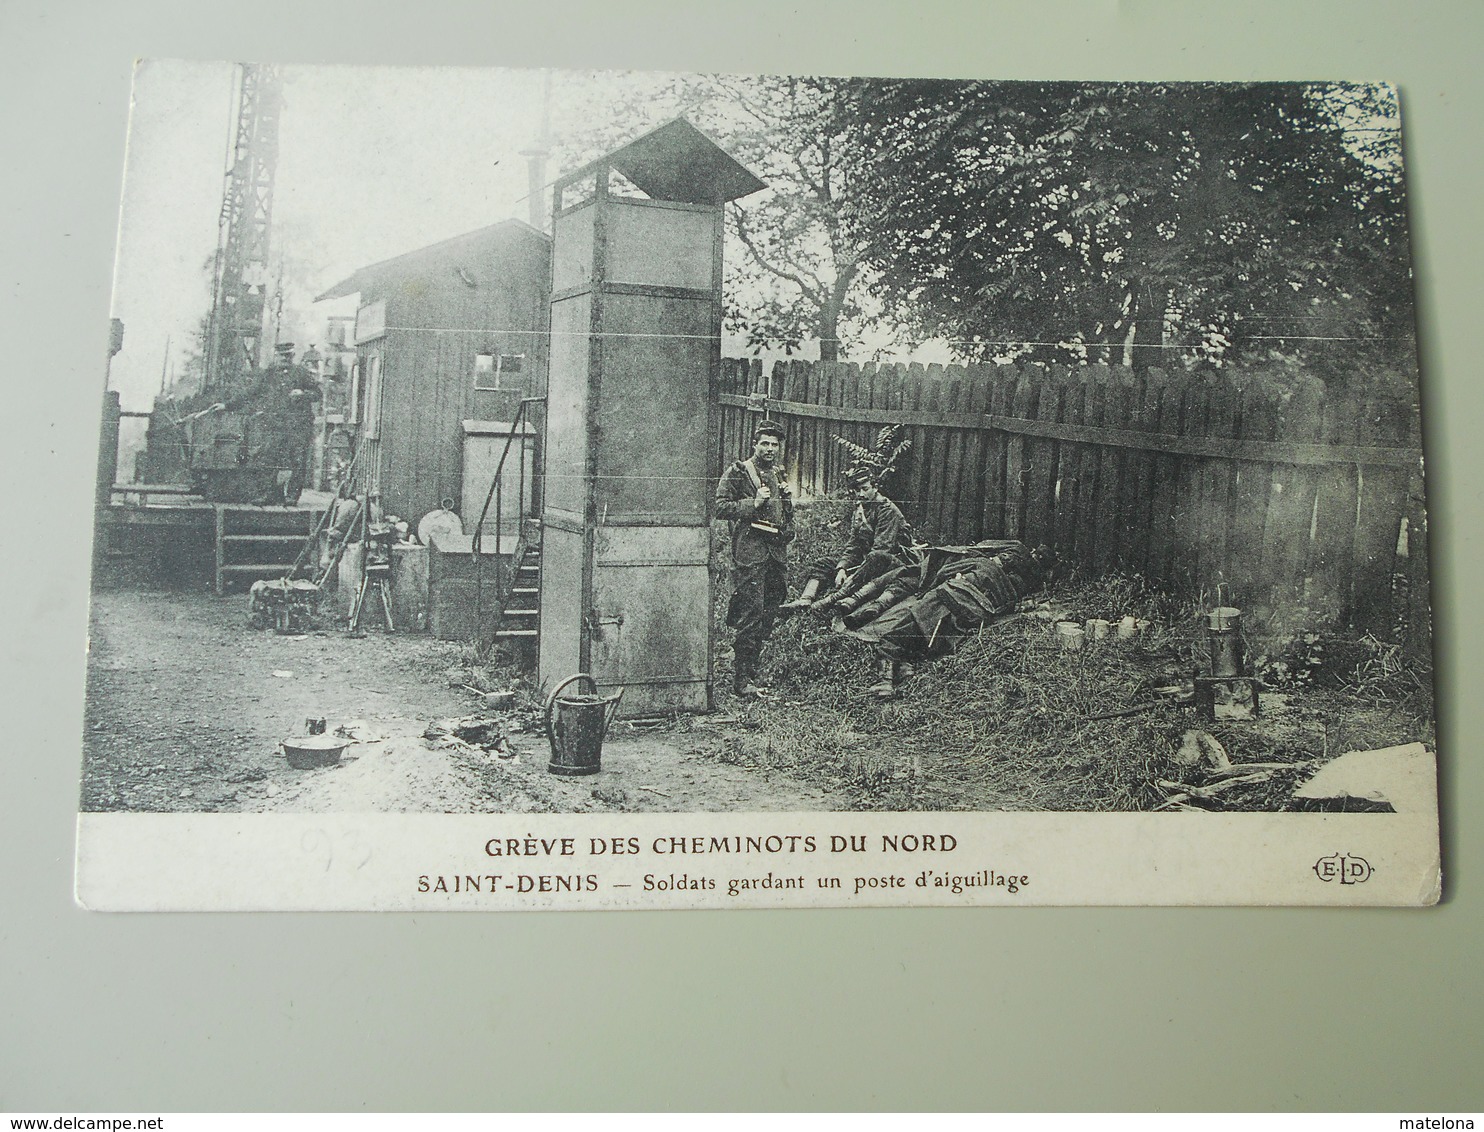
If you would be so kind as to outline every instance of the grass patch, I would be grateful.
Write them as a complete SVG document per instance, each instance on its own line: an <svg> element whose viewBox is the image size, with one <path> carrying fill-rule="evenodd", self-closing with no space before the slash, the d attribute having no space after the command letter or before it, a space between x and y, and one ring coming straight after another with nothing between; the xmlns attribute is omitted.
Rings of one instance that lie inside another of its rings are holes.
<svg viewBox="0 0 1484 1132"><path fill-rule="evenodd" d="M1405 660L1396 645L1340 634L1318 635L1325 661L1308 669L1308 679L1268 702L1268 714L1253 723L1202 723L1191 708L1161 703L1138 715L1097 719L1102 714L1151 702L1151 688L1188 680L1207 658L1203 610L1151 587L1140 577L1111 577L1056 587L1038 598L1047 608L986 627L966 640L955 654L921 667L895 700L880 702L866 692L875 679L871 649L806 615L780 623L764 655L764 670L773 677L773 697L758 704L728 703L741 724L735 732L698 749L722 761L779 770L848 793L857 809L1117 811L1151 810L1167 798L1158 780L1200 781L1199 773L1180 767L1174 758L1185 730L1203 727L1223 744L1234 762L1280 762L1293 768L1220 794L1222 810L1287 809L1292 786L1319 763L1346 751L1433 739L1430 673ZM845 535L846 506L824 502L800 507L792 584L810 559L835 550ZM1149 632L1129 642L1111 639L1068 653L1057 643L1053 617L1076 619L1134 617L1152 622ZM720 623L727 587L718 587L718 689L730 682L730 633ZM1249 651L1266 655L1285 646L1288 636L1266 641L1257 626L1249 636Z"/></svg>

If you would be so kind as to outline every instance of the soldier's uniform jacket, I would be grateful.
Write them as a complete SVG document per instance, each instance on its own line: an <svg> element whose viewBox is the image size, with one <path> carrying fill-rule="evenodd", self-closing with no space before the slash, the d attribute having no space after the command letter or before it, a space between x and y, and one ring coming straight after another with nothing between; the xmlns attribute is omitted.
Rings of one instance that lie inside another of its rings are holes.
<svg viewBox="0 0 1484 1132"><path fill-rule="evenodd" d="M792 499L781 490L776 467L763 468L750 459L731 463L720 479L716 493L716 517L730 521L733 562L740 566L754 565L770 560L780 563L786 562L788 543L794 539ZM772 496L760 510L755 502L758 484L768 485ZM755 522L776 528L777 534L756 527Z"/></svg>
<svg viewBox="0 0 1484 1132"><path fill-rule="evenodd" d="M836 565L837 569L852 571L861 564L869 553L879 550L895 558L901 558L901 548L911 543L910 531L900 508L888 498L859 503L853 513L848 543Z"/></svg>

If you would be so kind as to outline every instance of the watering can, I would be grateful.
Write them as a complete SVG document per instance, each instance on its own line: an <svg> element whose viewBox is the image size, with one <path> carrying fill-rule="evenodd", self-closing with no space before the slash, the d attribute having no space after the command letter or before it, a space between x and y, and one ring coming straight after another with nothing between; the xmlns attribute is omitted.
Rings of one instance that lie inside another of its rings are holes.
<svg viewBox="0 0 1484 1132"><path fill-rule="evenodd" d="M622 687L614 696L599 696L597 682L591 675L580 673L561 682L548 698L545 710L545 726L552 753L547 769L551 773L564 776L580 776L598 773L601 769L601 751L604 735L615 714L623 693ZM591 687L591 693L562 695L563 690L573 683L586 680Z"/></svg>

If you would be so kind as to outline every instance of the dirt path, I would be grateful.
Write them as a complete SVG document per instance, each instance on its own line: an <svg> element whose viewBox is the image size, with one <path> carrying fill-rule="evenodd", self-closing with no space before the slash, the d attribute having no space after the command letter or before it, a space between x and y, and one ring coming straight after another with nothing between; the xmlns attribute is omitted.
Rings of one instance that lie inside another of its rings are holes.
<svg viewBox="0 0 1484 1132"><path fill-rule="evenodd" d="M245 597L110 591L93 595L81 805L84 810L371 812L776 811L849 809L849 800L770 768L728 764L713 757L720 728L700 722L696 732L642 733L620 723L604 745L601 774L565 779L547 773L548 746L529 717L509 717L511 758L436 744L422 738L430 722L474 715L480 706L470 693L447 685L446 670L462 663L466 647L420 635L375 633L355 640L338 631L290 638L245 627ZM278 747L280 738L303 733L309 717L347 728L357 737L338 766L301 772L288 766Z"/></svg>

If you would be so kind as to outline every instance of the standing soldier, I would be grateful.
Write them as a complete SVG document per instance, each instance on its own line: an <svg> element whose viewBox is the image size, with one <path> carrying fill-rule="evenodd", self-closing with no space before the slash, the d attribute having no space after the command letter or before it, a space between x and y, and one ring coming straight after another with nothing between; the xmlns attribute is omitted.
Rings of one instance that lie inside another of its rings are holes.
<svg viewBox="0 0 1484 1132"><path fill-rule="evenodd" d="M787 597L786 568L788 543L793 540L793 502L778 469L785 433L780 425L764 420L754 431L754 452L750 458L732 463L721 477L716 494L716 516L731 522L733 569L733 592L728 609L727 624L736 630L735 646L734 690L739 697L754 698L761 694L755 682L762 648L770 634L781 602Z"/></svg>

